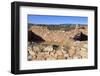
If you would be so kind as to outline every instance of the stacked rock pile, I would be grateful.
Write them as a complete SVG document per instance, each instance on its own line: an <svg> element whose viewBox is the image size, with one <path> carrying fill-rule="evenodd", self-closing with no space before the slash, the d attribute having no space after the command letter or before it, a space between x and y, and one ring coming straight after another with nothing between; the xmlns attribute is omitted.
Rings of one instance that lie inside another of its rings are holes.
<svg viewBox="0 0 100 76"><path fill-rule="evenodd" d="M29 61L34 60L55 60L70 59L80 59L87 58L88 57L87 53L88 55L87 43L86 42L84 43L85 42L75 41L77 42L73 42L73 46L69 47L65 45L61 46L62 45L56 45L50 44L52 45L48 44L30 43L28 45L28 59Z"/></svg>
<svg viewBox="0 0 100 76"><path fill-rule="evenodd" d="M55 45L41 44L33 43L32 45L28 45L28 60L53 60L66 59L69 57L68 52L68 48L67 48L64 46Z"/></svg>

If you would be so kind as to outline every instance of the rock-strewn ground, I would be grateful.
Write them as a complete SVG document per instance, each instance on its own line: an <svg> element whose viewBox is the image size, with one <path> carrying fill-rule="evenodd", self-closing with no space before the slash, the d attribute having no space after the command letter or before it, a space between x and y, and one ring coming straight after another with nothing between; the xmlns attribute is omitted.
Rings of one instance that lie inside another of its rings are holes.
<svg viewBox="0 0 100 76"><path fill-rule="evenodd" d="M74 35L78 33L78 30L73 30L65 32L63 31L49 31L45 28L37 26L36 25L33 29L33 26L30 30L40 36L46 41L41 43L32 42L28 42L28 59L29 61L34 60L58 60L67 59L65 60L70 59L81 59L88 58L88 45L87 41L75 41L71 39L70 38L74 36ZM83 33L87 35L87 28L85 29L80 29Z"/></svg>
<svg viewBox="0 0 100 76"><path fill-rule="evenodd" d="M69 47L65 45L62 46L53 44L49 45L51 44L47 44L43 43L45 44L39 43L41 44L35 43L29 43L28 46L28 60L52 60L67 59L80 59L87 58L88 54L87 56L88 53L87 42L85 41L82 42L76 41L74 43L73 41L73 46Z"/></svg>

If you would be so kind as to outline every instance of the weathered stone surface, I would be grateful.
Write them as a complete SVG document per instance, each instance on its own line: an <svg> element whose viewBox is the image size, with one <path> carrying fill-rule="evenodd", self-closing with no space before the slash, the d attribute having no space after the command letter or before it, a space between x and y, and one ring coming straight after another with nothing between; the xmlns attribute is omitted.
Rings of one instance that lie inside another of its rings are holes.
<svg viewBox="0 0 100 76"><path fill-rule="evenodd" d="M35 45L33 42L34 45L33 46L29 45L28 50L28 60L53 60L68 59L77 59L88 58L88 51L87 47L88 49L87 44L85 41L83 45L83 42L75 41L77 42L73 42L75 43L69 48L71 49L68 49L64 46L60 46L56 48L53 47L53 45L43 44L39 44L38 46L35 42Z"/></svg>
<svg viewBox="0 0 100 76"><path fill-rule="evenodd" d="M72 46L70 50L68 50L69 55L70 57L74 55L76 52L76 51L75 47Z"/></svg>
<svg viewBox="0 0 100 76"><path fill-rule="evenodd" d="M58 54L57 59L65 59L64 55L59 55Z"/></svg>
<svg viewBox="0 0 100 76"><path fill-rule="evenodd" d="M37 35L36 37L38 36L38 38L34 38L35 39L39 40L38 39L40 38L44 40L39 42L37 41L29 41L28 44L28 55L27 53L28 60L60 60L67 59L65 60L70 59L79 59L88 58L88 44L87 40L85 41L78 40L78 41L73 40L72 38L75 37L76 33L77 35L79 31L78 29L69 31L58 31L60 30L56 31L48 30L47 27L34 26L29 30L32 32L36 35ZM84 28L80 28L82 33L83 33L88 36L87 33L88 35L87 26L86 28L82 29Z"/></svg>
<svg viewBox="0 0 100 76"><path fill-rule="evenodd" d="M86 49L81 49L81 51L79 52L83 59L84 58L88 58L88 53Z"/></svg>
<svg viewBox="0 0 100 76"><path fill-rule="evenodd" d="M29 55L28 58L28 60L32 60L32 55Z"/></svg>
<svg viewBox="0 0 100 76"><path fill-rule="evenodd" d="M33 46L33 51L36 52L37 52L41 51L38 46Z"/></svg>
<svg viewBox="0 0 100 76"><path fill-rule="evenodd" d="M56 58L51 56L50 56L45 60L56 60Z"/></svg>
<svg viewBox="0 0 100 76"><path fill-rule="evenodd" d="M36 55L32 56L32 60L36 60L36 56L34 56Z"/></svg>
<svg viewBox="0 0 100 76"><path fill-rule="evenodd" d="M44 48L43 51L49 51L47 52L53 51L53 47L52 46L48 46Z"/></svg>
<svg viewBox="0 0 100 76"><path fill-rule="evenodd" d="M36 54L33 50L29 50L29 54L32 56L34 56Z"/></svg>
<svg viewBox="0 0 100 76"><path fill-rule="evenodd" d="M69 56L68 52L67 54L64 54L64 57L67 59Z"/></svg>
<svg viewBox="0 0 100 76"><path fill-rule="evenodd" d="M55 52L50 52L50 55L53 56L55 55Z"/></svg>
<svg viewBox="0 0 100 76"><path fill-rule="evenodd" d="M27 51L28 49L28 53L30 51L32 51L32 47L28 47Z"/></svg>
<svg viewBox="0 0 100 76"><path fill-rule="evenodd" d="M87 49L88 47L87 43L86 45L85 43L83 47Z"/></svg>
<svg viewBox="0 0 100 76"><path fill-rule="evenodd" d="M44 55L44 53L43 52L39 52L37 55L37 58L35 59L40 60L45 60Z"/></svg>
<svg viewBox="0 0 100 76"><path fill-rule="evenodd" d="M82 51L86 51L86 48L81 48Z"/></svg>
<svg viewBox="0 0 100 76"><path fill-rule="evenodd" d="M69 52L67 51L62 51L63 54L67 54Z"/></svg>
<svg viewBox="0 0 100 76"><path fill-rule="evenodd" d="M57 56L58 56L55 52L54 56L57 60Z"/></svg>
<svg viewBox="0 0 100 76"><path fill-rule="evenodd" d="M59 55L63 55L63 52L60 50L59 50L55 52L57 53L55 54Z"/></svg>
<svg viewBox="0 0 100 76"><path fill-rule="evenodd" d="M80 55L75 55L74 54L73 59L82 59L82 56Z"/></svg>

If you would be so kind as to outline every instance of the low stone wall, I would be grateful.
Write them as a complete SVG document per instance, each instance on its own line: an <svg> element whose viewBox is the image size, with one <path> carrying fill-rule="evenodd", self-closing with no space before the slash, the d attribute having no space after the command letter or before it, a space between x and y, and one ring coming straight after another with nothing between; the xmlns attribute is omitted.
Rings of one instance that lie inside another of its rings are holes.
<svg viewBox="0 0 100 76"><path fill-rule="evenodd" d="M32 26L30 30L36 34L42 37L45 41L52 42L59 42L63 43L68 41L68 40L72 38L80 31L84 32L83 33L87 35L87 28L83 29L79 29L68 31L62 31L58 30L52 31L47 29L47 27L37 26Z"/></svg>

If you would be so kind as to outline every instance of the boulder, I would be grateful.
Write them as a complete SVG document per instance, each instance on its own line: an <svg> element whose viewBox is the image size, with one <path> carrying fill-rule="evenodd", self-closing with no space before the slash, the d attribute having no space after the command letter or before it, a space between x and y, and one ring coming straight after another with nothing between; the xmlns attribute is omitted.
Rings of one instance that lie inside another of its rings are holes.
<svg viewBox="0 0 100 76"><path fill-rule="evenodd" d="M43 51L46 51L44 52L49 51L47 52L53 51L53 47L52 46L48 46L44 48Z"/></svg>
<svg viewBox="0 0 100 76"><path fill-rule="evenodd" d="M37 52L41 51L38 46L33 46L33 51L36 52Z"/></svg>

